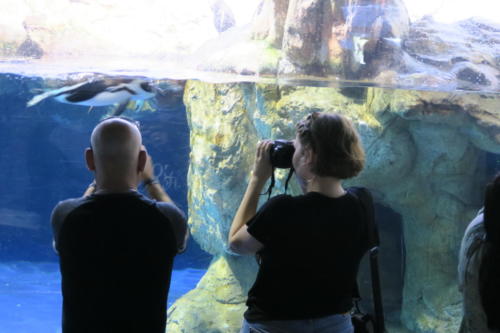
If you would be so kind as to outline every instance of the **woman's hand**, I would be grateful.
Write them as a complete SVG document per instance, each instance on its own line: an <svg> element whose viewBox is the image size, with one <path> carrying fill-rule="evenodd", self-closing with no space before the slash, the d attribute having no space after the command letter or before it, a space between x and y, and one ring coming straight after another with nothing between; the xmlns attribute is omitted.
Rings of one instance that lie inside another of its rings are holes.
<svg viewBox="0 0 500 333"><path fill-rule="evenodd" d="M268 178L271 177L273 170L270 160L270 151L273 141L271 140L265 140L258 143L256 157L253 170L252 172L252 176L255 180L263 182L267 181Z"/></svg>

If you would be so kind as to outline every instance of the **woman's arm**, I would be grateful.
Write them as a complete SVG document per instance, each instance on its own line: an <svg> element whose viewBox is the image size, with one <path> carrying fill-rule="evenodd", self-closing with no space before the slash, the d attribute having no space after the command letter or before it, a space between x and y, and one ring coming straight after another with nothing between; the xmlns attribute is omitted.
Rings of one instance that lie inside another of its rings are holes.
<svg viewBox="0 0 500 333"><path fill-rule="evenodd" d="M263 244L248 233L246 223L256 214L259 197L267 180L271 175L273 170L270 161L269 154L272 141L268 140L259 143L257 149L257 153L253 170L246 191L234 218L230 230L228 240L229 246L232 251L239 254L254 254L263 247Z"/></svg>

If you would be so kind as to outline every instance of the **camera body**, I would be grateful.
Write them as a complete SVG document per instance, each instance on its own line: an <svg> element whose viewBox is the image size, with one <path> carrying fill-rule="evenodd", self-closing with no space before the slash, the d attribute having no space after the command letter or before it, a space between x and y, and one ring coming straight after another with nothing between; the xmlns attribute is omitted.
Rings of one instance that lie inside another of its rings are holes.
<svg viewBox="0 0 500 333"><path fill-rule="evenodd" d="M293 143L293 141L285 140L274 140L270 150L270 161L272 166L276 168L282 168L286 169L288 168L292 168L292 160L295 150Z"/></svg>

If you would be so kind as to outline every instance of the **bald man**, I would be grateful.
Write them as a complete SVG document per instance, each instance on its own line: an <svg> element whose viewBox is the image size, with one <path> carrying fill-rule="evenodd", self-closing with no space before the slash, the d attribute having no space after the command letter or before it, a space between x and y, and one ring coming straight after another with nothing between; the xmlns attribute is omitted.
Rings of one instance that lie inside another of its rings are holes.
<svg viewBox="0 0 500 333"><path fill-rule="evenodd" d="M60 268L62 277L63 315L62 321L63 333L122 333L126 332L149 333L164 333L166 324L166 307L174 256L185 249L188 233L187 223L183 213L178 209L154 177L151 159L145 150L138 126L125 118L113 117L99 123L91 134L91 147L84 152L88 169L95 173L95 182L81 198L65 200L57 204L52 213L52 223L54 238L54 247L60 258ZM144 196L137 191L137 186L142 180L153 200Z"/></svg>

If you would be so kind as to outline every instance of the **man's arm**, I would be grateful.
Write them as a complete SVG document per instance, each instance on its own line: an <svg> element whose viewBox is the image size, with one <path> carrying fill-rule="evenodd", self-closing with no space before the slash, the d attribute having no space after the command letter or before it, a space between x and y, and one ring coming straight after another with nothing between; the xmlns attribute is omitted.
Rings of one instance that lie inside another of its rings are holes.
<svg viewBox="0 0 500 333"><path fill-rule="evenodd" d="M186 218L183 212L172 203L160 202L162 203L157 203L157 206L162 213L167 217L169 221L175 236L176 241L177 253L181 253L186 249L187 243L189 236L189 230Z"/></svg>
<svg viewBox="0 0 500 333"><path fill-rule="evenodd" d="M96 190L96 184L95 179L91 184L90 183L88 187L85 191L83 195L85 198L85 196L89 196L93 194Z"/></svg>
<svg viewBox="0 0 500 333"><path fill-rule="evenodd" d="M153 162L151 157L148 153L147 161L144 169L140 176L141 181L144 185L150 197L158 201L170 203L176 205L155 177L154 173Z"/></svg>
<svg viewBox="0 0 500 333"><path fill-rule="evenodd" d="M57 248L58 243L59 233L66 217L81 201L73 199L69 199L64 201L59 202L54 208L51 214L51 224L53 237L52 244L54 251L59 255Z"/></svg>
<svg viewBox="0 0 500 333"><path fill-rule="evenodd" d="M160 183L153 179L152 179L145 182L144 183L145 186L150 197L158 201L170 203L176 205L173 201L163 188Z"/></svg>
<svg viewBox="0 0 500 333"><path fill-rule="evenodd" d="M175 204L155 177L154 172L152 157L148 154L147 162L143 171L140 176L140 179L147 191L149 196L159 202L167 203L169 205L159 205L160 208L168 218L171 223L177 242L178 253L182 252L186 249L187 241L189 237L189 230L185 215Z"/></svg>

